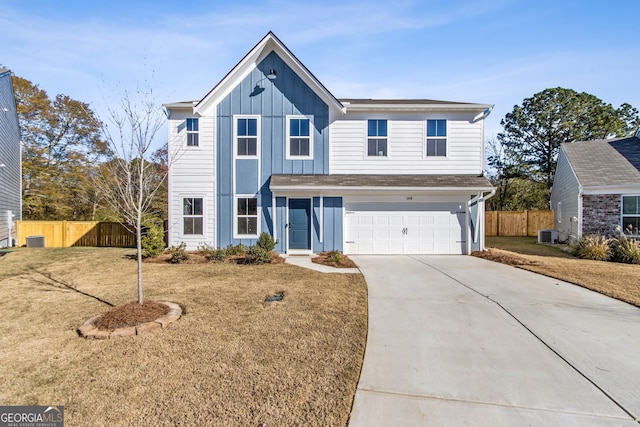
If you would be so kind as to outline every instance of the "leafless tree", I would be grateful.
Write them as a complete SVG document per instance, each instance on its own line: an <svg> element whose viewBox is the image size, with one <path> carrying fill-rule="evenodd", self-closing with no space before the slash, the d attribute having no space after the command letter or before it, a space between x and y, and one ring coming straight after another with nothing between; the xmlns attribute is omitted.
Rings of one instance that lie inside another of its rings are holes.
<svg viewBox="0 0 640 427"><path fill-rule="evenodd" d="M137 254L137 283L138 303L143 304L142 252L141 237L142 239L143 218L151 209L156 193L166 180L168 168L158 168L154 162L150 161L154 152L153 143L157 133L163 125L165 118L159 105L154 102L153 91L149 89L138 89L135 93L135 97L129 92L125 91L117 108L108 107L108 119L103 128L103 132L113 156L109 161L100 165L96 177L95 185L111 208L120 215L123 225L135 234Z"/></svg>

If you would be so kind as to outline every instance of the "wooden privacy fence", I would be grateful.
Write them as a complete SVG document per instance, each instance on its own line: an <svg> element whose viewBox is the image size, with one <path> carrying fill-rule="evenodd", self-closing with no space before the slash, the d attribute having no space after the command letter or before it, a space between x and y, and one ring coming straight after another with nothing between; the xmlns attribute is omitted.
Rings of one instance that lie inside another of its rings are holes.
<svg viewBox="0 0 640 427"><path fill-rule="evenodd" d="M531 211L485 211L485 236L502 236L523 237L528 236L533 237L538 235L538 230L545 229L554 229L554 211L550 210L533 210Z"/></svg>
<svg viewBox="0 0 640 427"><path fill-rule="evenodd" d="M17 242L19 246L26 246L26 237L35 236L43 236L45 241L45 247L61 247L82 246L105 247L135 247L135 236L119 223L90 221L16 221Z"/></svg>

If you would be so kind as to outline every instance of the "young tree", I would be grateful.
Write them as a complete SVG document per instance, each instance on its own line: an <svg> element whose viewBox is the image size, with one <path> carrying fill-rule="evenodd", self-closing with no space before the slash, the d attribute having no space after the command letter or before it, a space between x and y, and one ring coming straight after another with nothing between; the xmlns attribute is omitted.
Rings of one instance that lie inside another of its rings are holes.
<svg viewBox="0 0 640 427"><path fill-rule="evenodd" d="M138 304L143 304L142 279L142 248L141 244L143 221L144 217L152 208L156 194L165 181L167 169L160 168L151 161L152 147L156 134L164 122L164 117L158 105L154 102L152 90L138 90L136 94L140 98L135 100L129 92L124 93L118 109L109 108L109 125L102 127L109 147L114 154L113 158L99 167L95 183L101 194L111 207L120 217L124 226L132 230L136 236L138 273L137 278Z"/></svg>
<svg viewBox="0 0 640 427"><path fill-rule="evenodd" d="M631 128L640 122L637 110L628 104L623 104L618 110L593 95L564 88L551 88L535 94L531 97L524 100L521 106L517 105L505 117L501 122L504 131L497 136L499 142L522 157L523 163L530 167L531 173L542 177L549 189L553 182L559 148L562 143L626 136Z"/></svg>
<svg viewBox="0 0 640 427"><path fill-rule="evenodd" d="M25 219L90 219L96 203L86 191L90 187L88 177L95 162L109 154L107 145L101 137L101 126L94 113L88 105L64 95L57 95L54 99L50 99L46 92L26 79L14 75L13 82L23 145L23 207Z"/></svg>

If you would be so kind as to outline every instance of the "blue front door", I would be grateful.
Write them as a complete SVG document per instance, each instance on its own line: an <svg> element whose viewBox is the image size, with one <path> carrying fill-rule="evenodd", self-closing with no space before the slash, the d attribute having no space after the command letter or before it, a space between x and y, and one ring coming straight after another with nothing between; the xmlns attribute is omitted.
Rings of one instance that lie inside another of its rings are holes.
<svg viewBox="0 0 640 427"><path fill-rule="evenodd" d="M310 199L289 199L289 249L311 249L310 242Z"/></svg>

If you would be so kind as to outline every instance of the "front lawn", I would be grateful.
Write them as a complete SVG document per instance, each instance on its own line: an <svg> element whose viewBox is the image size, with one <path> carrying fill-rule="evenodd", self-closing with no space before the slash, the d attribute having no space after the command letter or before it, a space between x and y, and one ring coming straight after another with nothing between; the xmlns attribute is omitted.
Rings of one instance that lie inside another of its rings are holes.
<svg viewBox="0 0 640 427"><path fill-rule="evenodd" d="M136 263L127 257L129 249L100 248L24 249L0 257L0 401L4 405L65 405L66 426L214 425L227 426L290 426L299 425L346 426L361 367L367 332L366 284L360 274L323 274L286 264L253 266L229 264L144 264L145 300L168 300L182 305L185 315L166 329L138 336L104 340L86 340L78 337L75 329L87 319L110 308L107 303L116 305L136 299ZM265 296L284 291L283 302L265 303Z"/></svg>
<svg viewBox="0 0 640 427"><path fill-rule="evenodd" d="M511 256L517 256L529 262L519 263L518 267L582 286L587 288L640 307L640 265L624 264L612 262L595 261L576 258L568 254L560 245L548 245L538 244L536 237L486 237L486 248L496 250L496 255L503 260L507 259Z"/></svg>

